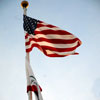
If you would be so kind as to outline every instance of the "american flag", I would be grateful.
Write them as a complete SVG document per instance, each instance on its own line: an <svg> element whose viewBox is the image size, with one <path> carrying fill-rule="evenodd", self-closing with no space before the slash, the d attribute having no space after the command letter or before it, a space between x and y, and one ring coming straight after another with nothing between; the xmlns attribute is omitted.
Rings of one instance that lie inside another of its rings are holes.
<svg viewBox="0 0 100 100"><path fill-rule="evenodd" d="M24 19L24 23L23 27L24 25L25 36L25 40L26 52L28 52L32 51L33 48L36 47L43 52L46 56L53 57L62 57L70 55L79 54L75 52L76 48L80 46L81 44L81 43L80 39L75 36L69 32L63 30L56 26L49 24L46 23L42 21L28 17L29 16L24 15L23 21Z"/></svg>

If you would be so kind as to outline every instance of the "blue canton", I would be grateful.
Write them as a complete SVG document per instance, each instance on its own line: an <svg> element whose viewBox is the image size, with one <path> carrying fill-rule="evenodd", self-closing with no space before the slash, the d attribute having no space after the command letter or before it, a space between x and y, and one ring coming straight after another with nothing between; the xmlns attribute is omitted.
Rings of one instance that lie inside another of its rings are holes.
<svg viewBox="0 0 100 100"><path fill-rule="evenodd" d="M34 32L37 26L37 22L40 22L38 20L31 18L25 15L23 15L24 24L23 22L23 24L24 30L28 32L28 34L32 34L35 35Z"/></svg>

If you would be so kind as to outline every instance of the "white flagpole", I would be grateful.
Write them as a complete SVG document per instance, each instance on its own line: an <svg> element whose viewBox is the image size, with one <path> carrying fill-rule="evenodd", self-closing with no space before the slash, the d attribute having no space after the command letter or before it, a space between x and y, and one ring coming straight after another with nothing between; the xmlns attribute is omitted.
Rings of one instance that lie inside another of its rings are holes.
<svg viewBox="0 0 100 100"><path fill-rule="evenodd" d="M27 59L29 63L27 67L27 63L25 66L26 66L26 74L27 80L27 84L30 85L31 83L29 79L29 72L28 67L30 67L29 64L30 64L30 60L29 53L26 53L26 59ZM36 100L43 100L39 86L38 82L36 80L37 85L38 95L35 94L35 96ZM23 0L21 4L22 7L24 11L24 15L27 15L27 9L28 5L29 5L27 1ZM28 91L28 100L32 100L32 91ZM25 33L26 35L26 32Z"/></svg>
<svg viewBox="0 0 100 100"><path fill-rule="evenodd" d="M27 83L28 87L30 85L35 85L37 87L37 91L38 92L34 91L35 96L35 100L43 100L41 93L41 91L38 83L33 72L30 64L29 60L28 56L29 58L29 54L27 52L26 59L26 71ZM34 77L35 79L36 80L32 80L34 79L29 77Z"/></svg>
<svg viewBox="0 0 100 100"><path fill-rule="evenodd" d="M32 100L32 91L28 91L28 100ZM30 62L29 55L29 53L26 53L26 56L29 62ZM28 74L29 75L29 73L27 67L26 68L26 74ZM31 84L30 80L27 80L29 84ZM28 65L28 67L29 67L29 66ZM28 77L29 77L30 76L28 76ZM28 79L28 78L27 77L27 79ZM27 76L27 75L26 75L26 76Z"/></svg>
<svg viewBox="0 0 100 100"><path fill-rule="evenodd" d="M28 5L29 5L27 1L23 0L21 3L21 5L24 11L24 15L27 15L27 9ZM32 91L29 91L28 94L28 100L32 100ZM29 55L29 53L26 53L26 57L27 57L29 62L30 62ZM29 73L26 67L26 74L27 74ZM28 80L27 79L27 81L28 81ZM30 81L29 80L29 82L30 82ZM26 75L26 76L27 76L27 75Z"/></svg>

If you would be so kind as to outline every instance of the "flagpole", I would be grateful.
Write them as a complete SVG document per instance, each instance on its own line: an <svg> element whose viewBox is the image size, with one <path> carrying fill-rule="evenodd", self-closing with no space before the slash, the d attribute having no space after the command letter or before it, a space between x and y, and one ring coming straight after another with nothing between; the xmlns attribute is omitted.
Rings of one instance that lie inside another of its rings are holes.
<svg viewBox="0 0 100 100"><path fill-rule="evenodd" d="M21 3L21 7L22 7L24 12L22 13L25 15L27 15L27 9L29 5L29 3L25 0L23 0ZM28 93L28 100L32 100L32 92L30 90ZM26 53L26 57L27 57L29 62L30 62L29 55L29 53Z"/></svg>

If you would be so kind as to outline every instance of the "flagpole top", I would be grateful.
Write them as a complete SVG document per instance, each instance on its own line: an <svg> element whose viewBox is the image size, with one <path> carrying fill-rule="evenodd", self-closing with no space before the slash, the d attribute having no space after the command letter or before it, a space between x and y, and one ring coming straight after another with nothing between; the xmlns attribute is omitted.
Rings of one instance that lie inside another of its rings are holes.
<svg viewBox="0 0 100 100"><path fill-rule="evenodd" d="M21 2L21 7L24 8L28 8L29 4L27 0L26 2L25 0Z"/></svg>

